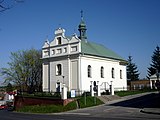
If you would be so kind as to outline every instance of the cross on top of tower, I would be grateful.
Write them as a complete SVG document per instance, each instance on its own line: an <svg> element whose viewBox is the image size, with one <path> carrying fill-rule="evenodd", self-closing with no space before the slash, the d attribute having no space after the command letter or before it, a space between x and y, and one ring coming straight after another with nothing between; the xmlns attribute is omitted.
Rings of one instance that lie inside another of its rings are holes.
<svg viewBox="0 0 160 120"><path fill-rule="evenodd" d="M81 20L83 20L83 10L81 10Z"/></svg>

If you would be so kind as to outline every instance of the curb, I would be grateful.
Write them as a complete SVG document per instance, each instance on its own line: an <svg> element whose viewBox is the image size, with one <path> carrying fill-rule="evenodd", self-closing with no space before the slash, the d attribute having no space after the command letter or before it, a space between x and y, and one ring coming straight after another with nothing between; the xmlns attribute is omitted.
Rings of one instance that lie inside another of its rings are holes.
<svg viewBox="0 0 160 120"><path fill-rule="evenodd" d="M160 109L154 109L156 108L151 109L147 108L149 109L145 108L143 109L141 109L140 112L150 114L160 115Z"/></svg>

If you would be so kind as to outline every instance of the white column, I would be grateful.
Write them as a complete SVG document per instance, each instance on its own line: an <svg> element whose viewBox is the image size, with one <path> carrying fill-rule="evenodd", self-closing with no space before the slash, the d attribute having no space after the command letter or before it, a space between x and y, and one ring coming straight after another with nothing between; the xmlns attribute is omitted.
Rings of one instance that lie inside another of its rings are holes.
<svg viewBox="0 0 160 120"><path fill-rule="evenodd" d="M111 81L110 89L111 95L114 95L114 90L113 81Z"/></svg>
<svg viewBox="0 0 160 120"><path fill-rule="evenodd" d="M64 99L62 100L67 99L67 89L64 83L63 85L62 89L62 93L61 98Z"/></svg>
<svg viewBox="0 0 160 120"><path fill-rule="evenodd" d="M70 64L71 64L69 56L68 57L68 86L69 90L68 88L69 92L71 89L71 76L70 71L71 69Z"/></svg>
<svg viewBox="0 0 160 120"><path fill-rule="evenodd" d="M91 86L90 90L92 98L94 96L93 83L93 81L89 81L91 82Z"/></svg>
<svg viewBox="0 0 160 120"><path fill-rule="evenodd" d="M100 88L99 81L97 81L97 88L98 86L97 90L98 96L101 96Z"/></svg>
<svg viewBox="0 0 160 120"><path fill-rule="evenodd" d="M152 86L152 82L150 78L150 88L153 89Z"/></svg>

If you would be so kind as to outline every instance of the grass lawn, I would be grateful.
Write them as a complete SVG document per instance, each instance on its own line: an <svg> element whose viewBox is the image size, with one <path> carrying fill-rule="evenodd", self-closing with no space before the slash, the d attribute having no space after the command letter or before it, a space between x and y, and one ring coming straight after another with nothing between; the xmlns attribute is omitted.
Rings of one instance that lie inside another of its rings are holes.
<svg viewBox="0 0 160 120"><path fill-rule="evenodd" d="M144 89L143 90L139 90L131 91L116 91L115 94L121 97L124 97L125 96L138 94L148 92L152 92L156 90Z"/></svg>
<svg viewBox="0 0 160 120"><path fill-rule="evenodd" d="M54 113L67 111L77 109L77 105L76 101L74 101L70 103L65 106L59 105L40 105L28 106L24 106L24 107L17 110L17 112L23 112L38 113ZM87 96L86 98L84 97L79 97L78 100L79 107L82 108L94 106L102 104L104 104L104 103L95 97Z"/></svg>

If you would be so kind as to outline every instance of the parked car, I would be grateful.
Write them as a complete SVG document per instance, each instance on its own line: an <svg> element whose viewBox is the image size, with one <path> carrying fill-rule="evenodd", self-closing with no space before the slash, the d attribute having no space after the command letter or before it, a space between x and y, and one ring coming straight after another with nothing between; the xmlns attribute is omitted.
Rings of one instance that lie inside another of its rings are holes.
<svg viewBox="0 0 160 120"><path fill-rule="evenodd" d="M9 108L8 107L7 105L0 105L0 110L5 109Z"/></svg>

